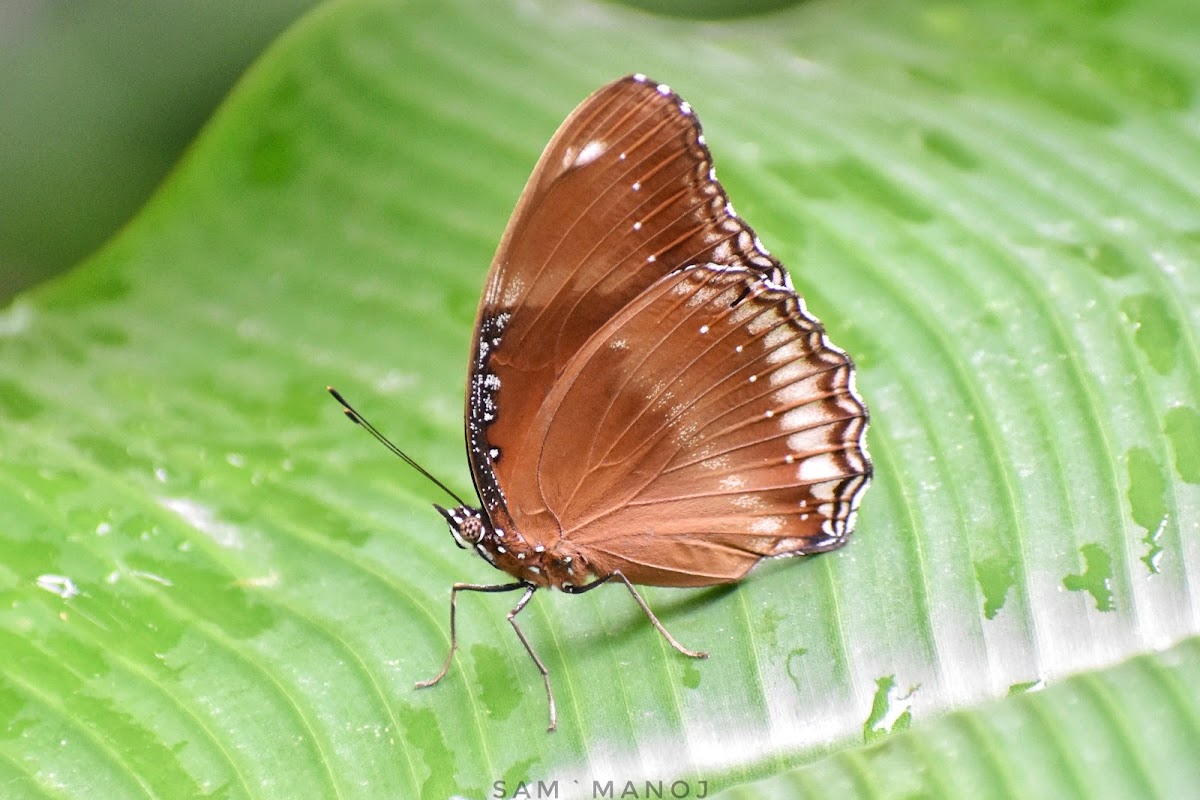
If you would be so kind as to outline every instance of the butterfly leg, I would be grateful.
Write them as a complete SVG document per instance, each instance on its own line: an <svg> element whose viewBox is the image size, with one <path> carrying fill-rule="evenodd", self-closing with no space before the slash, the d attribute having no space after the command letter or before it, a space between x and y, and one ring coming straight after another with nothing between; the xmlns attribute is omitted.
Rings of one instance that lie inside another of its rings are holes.
<svg viewBox="0 0 1200 800"><path fill-rule="evenodd" d="M672 647L682 654L695 658L707 658L709 653L702 651L693 651L682 646L664 627L632 584L624 574L618 570L610 575L605 576L583 586L564 589L570 593L581 594L603 584L613 577L617 577L622 581L651 622Z"/></svg>
<svg viewBox="0 0 1200 800"><path fill-rule="evenodd" d="M440 672L432 679L415 683L416 688L425 688L439 683L446 675L457 647L456 634L456 600L458 591L496 592L512 591L526 586L522 581L506 584L485 585L461 583L455 583L452 588L450 604L450 648Z"/></svg>
<svg viewBox="0 0 1200 800"><path fill-rule="evenodd" d="M507 616L518 637L537 667L543 678L547 696L549 709L549 724L548 731L554 731L556 727L556 707L547 669L534 650L516 621L516 617L523 609L536 591L536 586L525 584L518 584L527 586L526 592Z"/></svg>

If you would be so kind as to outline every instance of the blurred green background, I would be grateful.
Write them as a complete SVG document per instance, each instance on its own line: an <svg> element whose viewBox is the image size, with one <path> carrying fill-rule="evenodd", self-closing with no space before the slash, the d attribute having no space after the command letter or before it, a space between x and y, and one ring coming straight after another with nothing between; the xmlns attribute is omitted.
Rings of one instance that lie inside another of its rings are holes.
<svg viewBox="0 0 1200 800"><path fill-rule="evenodd" d="M93 251L138 210L249 64L280 32L317 0L263 0L251 3L222 0L171 2L82 3L71 0L8 0L0 3L0 304L21 289L71 266Z"/></svg>

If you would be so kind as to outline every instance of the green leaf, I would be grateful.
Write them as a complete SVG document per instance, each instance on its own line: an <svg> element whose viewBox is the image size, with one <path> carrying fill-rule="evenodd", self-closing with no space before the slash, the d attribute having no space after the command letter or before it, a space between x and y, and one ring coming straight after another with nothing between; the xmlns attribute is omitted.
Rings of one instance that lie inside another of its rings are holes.
<svg viewBox="0 0 1200 800"><path fill-rule="evenodd" d="M719 800L827 798L994 797L1187 797L1200 785L1200 695L1193 689L1200 681L1200 639L1193 638L1165 652L1141 656L1114 667L1073 676L1049 688L943 716L922 727L867 748L846 751L768 779L717 793Z"/></svg>
<svg viewBox="0 0 1200 800"><path fill-rule="evenodd" d="M8 797L483 797L539 779L587 797L593 781L706 780L710 792L842 753L869 794L887 794L890 745L905 754L964 719L1018 717L1042 703L1009 688L1102 683L1120 710L1139 698L1099 669L1197 634L1200 504L1196 465L1200 256L1195 31L1200 13L1192 2L804 3L773 14L704 23L583 2L347 2L327 4L294 28L251 70L144 212L101 252L67 276L21 297L0 316L0 779ZM464 596L459 604L461 650L441 686L417 691L446 655L449 584L498 578L486 563L456 549L430 503L442 497L344 420L322 389L333 383L410 454L462 494L471 488L461 444L462 388L475 305L491 253L540 149L572 106L605 81L636 70L669 82L699 111L729 194L860 369L878 475L849 546L829 556L766 563L737 587L645 593L674 636L713 655L699 664L675 654L617 588L575 597L539 593L521 619L555 682L561 730L548 735L542 681L504 618L512 596ZM1110 726L1102 742L1058 731L1087 731L1094 712L1065 701L1046 712L1055 763L1079 770L1123 747L1112 768L1135 786L1189 786L1190 765L1143 757L1136 725ZM1165 742L1194 742L1197 689L1185 680L1158 697ZM1029 753L968 738L959 745L1003 778ZM955 796L948 780L928 793Z"/></svg>

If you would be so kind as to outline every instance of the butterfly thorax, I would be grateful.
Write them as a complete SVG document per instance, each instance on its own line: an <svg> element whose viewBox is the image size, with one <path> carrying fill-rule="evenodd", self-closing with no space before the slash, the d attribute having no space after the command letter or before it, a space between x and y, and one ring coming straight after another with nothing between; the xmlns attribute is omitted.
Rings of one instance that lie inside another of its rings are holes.
<svg viewBox="0 0 1200 800"><path fill-rule="evenodd" d="M448 509L435 506L446 519L456 543L462 549L473 549L490 564L526 583L541 587L550 587L568 590L586 584L594 577L586 560L568 540L561 539L549 547L528 541L518 530L494 527L480 509L464 506Z"/></svg>

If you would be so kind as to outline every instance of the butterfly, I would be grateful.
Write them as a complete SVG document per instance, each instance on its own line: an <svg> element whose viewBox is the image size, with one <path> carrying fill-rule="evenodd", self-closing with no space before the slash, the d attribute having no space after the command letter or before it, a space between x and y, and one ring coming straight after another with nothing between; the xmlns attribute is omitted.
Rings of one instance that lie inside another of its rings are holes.
<svg viewBox="0 0 1200 800"><path fill-rule="evenodd" d="M699 587L736 582L764 558L824 552L845 544L873 470L865 443L869 411L856 390L854 363L830 338L793 288L788 274L729 205L693 109L669 88L638 74L614 81L592 94L569 115L544 150L517 204L492 263L479 306L467 381L466 434L469 462L480 506L465 503L385 439L334 391L345 412L457 500L455 508L438 507L459 547L472 550L514 580L496 584L455 583L450 594L450 650L439 673L418 687L435 685L447 674L456 648L455 605L459 592L524 592L507 618L544 680L552 731L557 715L548 671L516 620L537 590L549 587L578 595L615 579L625 586L658 631L679 653L702 658L671 637L634 586Z"/></svg>

